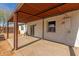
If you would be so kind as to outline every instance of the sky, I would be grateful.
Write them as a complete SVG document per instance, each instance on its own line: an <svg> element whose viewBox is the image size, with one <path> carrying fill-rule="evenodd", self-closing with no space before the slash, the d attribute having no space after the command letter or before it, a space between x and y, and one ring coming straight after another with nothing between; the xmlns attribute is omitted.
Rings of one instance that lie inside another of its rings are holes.
<svg viewBox="0 0 79 59"><path fill-rule="evenodd" d="M17 4L15 3L0 3L0 26L2 26L3 22L2 23L1 17L4 17L5 14L8 14L6 16L10 15L10 13L16 9ZM4 12L5 10L6 12L4 14ZM4 11L3 11L3 10L4 10Z"/></svg>
<svg viewBox="0 0 79 59"><path fill-rule="evenodd" d="M0 3L0 8L4 8L2 7L6 8L10 8L8 9L12 10L16 9L16 5L18 4L14 3Z"/></svg>

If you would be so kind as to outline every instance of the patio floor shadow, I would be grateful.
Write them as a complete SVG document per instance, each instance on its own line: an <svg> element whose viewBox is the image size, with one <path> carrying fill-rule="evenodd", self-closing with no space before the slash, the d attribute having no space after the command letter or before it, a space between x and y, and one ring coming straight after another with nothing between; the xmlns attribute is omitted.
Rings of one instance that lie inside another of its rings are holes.
<svg viewBox="0 0 79 59"><path fill-rule="evenodd" d="M75 56L75 54L74 49L70 46L69 45L70 56Z"/></svg>
<svg viewBox="0 0 79 59"><path fill-rule="evenodd" d="M17 48L17 50L29 45L30 45L42 39L38 39L38 40L33 41L24 45L21 46Z"/></svg>

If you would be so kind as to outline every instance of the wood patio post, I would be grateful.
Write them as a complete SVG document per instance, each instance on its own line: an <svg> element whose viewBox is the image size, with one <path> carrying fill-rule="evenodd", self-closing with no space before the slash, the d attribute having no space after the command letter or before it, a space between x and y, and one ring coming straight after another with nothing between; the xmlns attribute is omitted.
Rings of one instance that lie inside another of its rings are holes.
<svg viewBox="0 0 79 59"><path fill-rule="evenodd" d="M7 31L6 30L7 36L7 40L9 37L9 21L7 21L7 25L6 29Z"/></svg>
<svg viewBox="0 0 79 59"><path fill-rule="evenodd" d="M14 13L13 17L14 25L14 49L17 50L18 48L18 17L17 13Z"/></svg>
<svg viewBox="0 0 79 59"><path fill-rule="evenodd" d="M42 24L42 37L44 40L44 19L43 17Z"/></svg>

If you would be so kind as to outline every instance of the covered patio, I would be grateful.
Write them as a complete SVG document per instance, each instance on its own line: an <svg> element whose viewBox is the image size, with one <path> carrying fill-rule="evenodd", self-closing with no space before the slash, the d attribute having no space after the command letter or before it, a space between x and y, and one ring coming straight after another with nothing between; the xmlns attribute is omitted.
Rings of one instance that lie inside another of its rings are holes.
<svg viewBox="0 0 79 59"><path fill-rule="evenodd" d="M7 39L9 39L9 34L10 36L9 29L9 22L13 22L14 26L14 30L13 28L14 31L12 35L13 39L12 37L13 43L13 50L16 50L16 54L19 55L58 55L56 54L61 55L69 55L73 56L75 55L79 55L79 48L74 48L70 46L66 45L56 42L53 41L53 42L44 38L44 19L49 17L54 16L60 15L65 13L68 12L72 11L77 10L79 9L79 4L75 3L77 4L61 3L47 3L43 4L39 3L33 4L35 3L29 3L25 4L18 4L18 6L16 10L10 18L7 23ZM34 37L27 35L29 34L21 35L19 33L19 29L18 31L19 23L25 23L27 24L28 22L37 21L35 20L39 20L42 19L43 21L42 27L43 25L42 34L42 38L36 37L32 36ZM64 53L61 53L62 52Z"/></svg>

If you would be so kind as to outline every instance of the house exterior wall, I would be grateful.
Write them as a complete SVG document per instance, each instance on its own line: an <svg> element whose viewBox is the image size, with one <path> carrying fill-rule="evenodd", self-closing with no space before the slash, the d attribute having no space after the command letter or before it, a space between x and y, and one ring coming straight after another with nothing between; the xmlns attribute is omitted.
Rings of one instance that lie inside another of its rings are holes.
<svg viewBox="0 0 79 59"><path fill-rule="evenodd" d="M35 28L34 33L35 31L34 35L35 37L39 37L42 38L42 27L43 23L42 22L43 20L41 18L40 20L28 23L27 24L27 31L28 35L32 35L30 34L31 30L30 32L30 26L32 25L36 25Z"/></svg>
<svg viewBox="0 0 79 59"><path fill-rule="evenodd" d="M74 40L75 38L74 45L74 46L79 47L79 14L78 14L72 17L72 30L71 37L73 38L70 38ZM79 13L79 12L78 11L78 13Z"/></svg>
<svg viewBox="0 0 79 59"><path fill-rule="evenodd" d="M79 47L79 35L78 37L79 33L79 29L78 31L79 25L79 10L77 10L75 11L69 12L64 14L52 17L46 18L44 20L44 39L48 39L49 40L58 42L63 43L67 45L78 47ZM39 20L27 23L27 31L30 36L30 25L32 25L36 24L34 32L35 32L35 35L34 36L42 38L43 32L43 19L41 19ZM56 21L56 32L49 32L47 31L48 27L48 22L51 21ZM70 18L63 18L65 17L69 16L68 17Z"/></svg>

